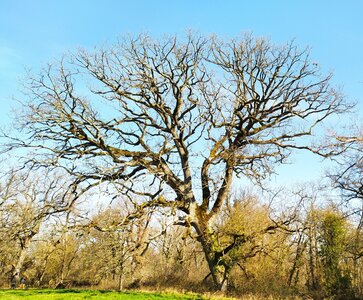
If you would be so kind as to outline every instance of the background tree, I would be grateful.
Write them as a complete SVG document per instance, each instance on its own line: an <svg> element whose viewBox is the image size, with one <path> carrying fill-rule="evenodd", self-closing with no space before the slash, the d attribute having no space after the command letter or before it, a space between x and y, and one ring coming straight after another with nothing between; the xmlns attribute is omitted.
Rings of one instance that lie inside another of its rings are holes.
<svg viewBox="0 0 363 300"><path fill-rule="evenodd" d="M352 282L356 282L355 286L358 287L358 294L362 293L361 283L362 279L361 275L363 251L363 153L363 131L361 124L355 127L350 136L337 136L336 138L340 146L347 150L342 155L338 157L339 167L335 170L330 172L329 176L334 186L340 190L342 197L342 202L347 204L350 209L348 213L356 217L354 229L350 230L348 248L349 256L353 259L352 278Z"/></svg>
<svg viewBox="0 0 363 300"><path fill-rule="evenodd" d="M150 229L150 223L154 211L151 210L140 217L129 220L129 216L125 207L121 208L110 208L102 212L98 213L87 226L93 231L89 233L90 244L87 248L87 252L93 253L89 262L93 264L92 260L95 254L102 261L103 275L101 279L111 279L117 282L117 286L119 290L123 290L125 281L138 288L141 278L137 277L142 266L141 261L152 241L164 233L165 227L158 230L156 228Z"/></svg>
<svg viewBox="0 0 363 300"><path fill-rule="evenodd" d="M356 221L352 216L345 216L346 208L342 206L331 206L330 198L316 185L300 187L297 194L289 194L286 188L273 205L257 197L230 197L215 220L213 229L216 235L216 252L230 244L236 236L244 236L247 241L236 245L224 255L223 260L229 270L229 292L237 295L250 294L264 298L275 296L280 298L299 295L317 299L327 296L349 299L361 299L363 258L357 258ZM173 288L203 292L210 290L212 281L209 275L201 285L201 280L210 274L202 248L195 236L195 232L186 227L170 226L175 220L171 213L162 214L158 211L153 211L154 217L147 223L147 214L133 219L134 211L114 205L96 212L94 207L81 203L82 208L73 209L71 215L43 220L40 230L31 241L23 266L21 274L26 277L28 287L85 287L101 289L118 289L121 275L126 288ZM20 249L18 241L10 236L8 230L0 230L0 267L3 272L0 276L0 286L9 287L8 275ZM279 227L266 231L266 227L273 223L270 217L280 211L295 216L288 228ZM346 288L350 281L352 290Z"/></svg>
<svg viewBox="0 0 363 300"><path fill-rule="evenodd" d="M330 85L330 75L322 76L316 63L310 62L308 50L299 51L292 43L282 46L273 45L269 41L248 36L228 42L191 35L181 41L176 38L154 41L145 35L122 42L108 49L100 49L93 52L80 51L69 59L62 60L58 65L49 65L40 76L30 77L27 86L30 101L24 103L25 110L18 120L19 128L26 137L22 140L10 138L8 149L23 147L32 149L35 156L25 160L29 166L60 167L76 177L76 182L87 188L115 181L124 188L120 191L131 199L137 196L144 198L139 208L166 207L179 211L183 219L179 224L192 228L203 249L216 288L225 289L229 271L223 258L235 245L243 242L243 237L238 237L223 249L215 250L214 221L229 196L233 178L243 176L258 181L270 174L274 166L286 162L292 150L301 149L325 156L320 147L312 145L307 137L313 134L314 128L330 115L340 113L346 109L341 94ZM84 82L89 82L89 89L85 92Z"/></svg>
<svg viewBox="0 0 363 300"><path fill-rule="evenodd" d="M154 261L158 268L154 268L146 280L153 284L167 288L172 288L187 289L191 288L197 291L202 291L209 287L204 280L201 285L201 280L209 273L205 261L201 247L191 235L190 229L178 226L166 226L166 232L154 241L147 256L147 259ZM165 224L165 220L160 220L160 222Z"/></svg>
<svg viewBox="0 0 363 300"><path fill-rule="evenodd" d="M284 249L283 245L287 236L287 232L283 232L293 220L286 218L278 224L271 219L272 209L266 204L265 204L255 196L248 193L229 200L223 209L215 229L216 239L216 244L213 245L218 253L220 251L226 269L232 271L238 268L243 278L250 279L254 277L255 284L259 286L270 276L277 280L283 280L285 275L281 268L272 265L263 256L268 256L272 257L279 251ZM257 278L256 273L262 260L265 267L263 279ZM228 245L232 250L225 251ZM269 280L270 286L274 280ZM233 286L232 279L230 284ZM237 285L242 283L238 282Z"/></svg>
<svg viewBox="0 0 363 300"><path fill-rule="evenodd" d="M345 224L344 218L340 215L333 211L327 211L321 216L320 231L320 235L319 237L321 244L320 254L322 258L322 263L324 275L324 284L328 294L338 295L340 299L345 299L349 298L350 280L349 274L344 274L341 265L345 246L346 230L347 228Z"/></svg>
<svg viewBox="0 0 363 300"><path fill-rule="evenodd" d="M346 151L340 157L340 170L334 175L330 176L336 186L341 189L346 200L358 199L361 200L361 205L363 205L363 154L363 128L357 128L355 133L351 136L340 136L336 137L341 147L345 147Z"/></svg>
<svg viewBox="0 0 363 300"><path fill-rule="evenodd" d="M50 173L43 173L41 178L39 174L16 173L11 172L7 179L5 185L2 190L2 204L0 214L0 232L5 238L1 242L2 246L10 247L10 245L16 245L16 253L13 257L11 276L11 284L14 288L20 283L21 275L23 271L23 267L28 254L29 248L36 235L40 232L41 228L46 221L53 216L64 212L67 208L71 199L63 187L64 181Z"/></svg>

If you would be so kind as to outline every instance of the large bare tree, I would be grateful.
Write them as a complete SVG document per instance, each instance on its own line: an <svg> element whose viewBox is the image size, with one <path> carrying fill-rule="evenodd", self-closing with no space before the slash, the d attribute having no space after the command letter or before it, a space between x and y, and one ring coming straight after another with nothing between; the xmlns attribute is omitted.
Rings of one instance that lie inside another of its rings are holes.
<svg viewBox="0 0 363 300"><path fill-rule="evenodd" d="M301 51L292 43L282 46L273 45L267 40L247 36L227 42L214 38L209 39L191 34L182 40L173 37L155 41L145 35L123 41L112 47L89 52L82 50L56 64L50 65L38 76L30 76L27 85L29 100L24 103L24 112L17 121L25 140L12 139L8 148L29 147L33 156L28 156L27 163L33 166L61 167L71 173L83 187L117 182L119 192L133 199L143 199L133 217L137 216L144 208L166 207L179 212L181 219L179 224L190 227L193 235L201 244L215 285L221 289L225 287L228 274L224 257L234 246L244 242L244 237L236 235L231 243L222 249L218 245L212 224L228 196L234 178L243 176L259 181L272 172L275 165L285 163L293 150L302 149L325 156L320 148L311 144L308 137L312 135L315 127L331 114L340 113L346 109L341 94L330 85L330 75L322 76L316 63L310 61L308 49Z"/></svg>

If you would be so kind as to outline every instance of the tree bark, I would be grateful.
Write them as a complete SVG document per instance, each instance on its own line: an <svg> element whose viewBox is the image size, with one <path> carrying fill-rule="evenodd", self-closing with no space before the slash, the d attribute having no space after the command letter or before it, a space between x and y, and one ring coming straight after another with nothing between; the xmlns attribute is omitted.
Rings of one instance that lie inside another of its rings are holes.
<svg viewBox="0 0 363 300"><path fill-rule="evenodd" d="M213 280L214 288L220 291L226 291L227 289L228 277L229 269L227 268L222 256L218 255L219 253L216 248L217 241L215 241L215 237L213 237L213 231L211 227L212 220L206 216L204 212L195 204L194 209L192 207L191 215L193 218L192 224L197 234L197 240L201 245L209 268L210 274Z"/></svg>
<svg viewBox="0 0 363 300"><path fill-rule="evenodd" d="M27 236L21 239L21 248L19 256L15 265L13 268L11 278L11 286L12 288L16 288L19 286L21 278L21 274L25 259L26 259L27 251L29 247L32 236Z"/></svg>

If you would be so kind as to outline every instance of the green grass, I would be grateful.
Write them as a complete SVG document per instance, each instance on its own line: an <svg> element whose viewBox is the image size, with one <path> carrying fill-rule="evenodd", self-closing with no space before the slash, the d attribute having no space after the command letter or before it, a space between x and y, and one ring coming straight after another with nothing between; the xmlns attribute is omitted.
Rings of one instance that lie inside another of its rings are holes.
<svg viewBox="0 0 363 300"><path fill-rule="evenodd" d="M42 290L0 290L0 300L17 300L21 299L32 300L160 300L196 300L211 299L209 298L194 294L187 295L172 293L160 293L138 292L123 292L109 291L87 290L48 290L50 289Z"/></svg>

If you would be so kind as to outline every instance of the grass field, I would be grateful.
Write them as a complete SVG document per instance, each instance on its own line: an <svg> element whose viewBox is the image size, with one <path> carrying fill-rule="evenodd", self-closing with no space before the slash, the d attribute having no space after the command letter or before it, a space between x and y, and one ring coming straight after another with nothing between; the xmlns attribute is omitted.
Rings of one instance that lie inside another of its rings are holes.
<svg viewBox="0 0 363 300"><path fill-rule="evenodd" d="M212 298L192 294L186 295L171 293L159 293L137 292L123 292L88 290L33 290L0 290L0 300L17 300L21 299L32 300L160 300L185 300L210 299Z"/></svg>

